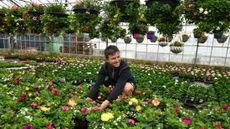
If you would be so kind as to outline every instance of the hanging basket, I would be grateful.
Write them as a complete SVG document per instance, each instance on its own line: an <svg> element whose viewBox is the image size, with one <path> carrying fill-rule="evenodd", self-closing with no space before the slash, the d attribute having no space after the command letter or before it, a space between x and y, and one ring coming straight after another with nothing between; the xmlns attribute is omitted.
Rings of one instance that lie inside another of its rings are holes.
<svg viewBox="0 0 230 129"><path fill-rule="evenodd" d="M184 34L183 36L182 34L182 42L187 42L189 38L189 36Z"/></svg>
<svg viewBox="0 0 230 129"><path fill-rule="evenodd" d="M201 36L201 32L193 32L194 36L194 38L200 38Z"/></svg>
<svg viewBox="0 0 230 129"><path fill-rule="evenodd" d="M142 43L144 39L144 37L140 37L137 39L135 40L139 43Z"/></svg>
<svg viewBox="0 0 230 129"><path fill-rule="evenodd" d="M127 44L128 44L132 41L131 37L127 36L124 38L124 42Z"/></svg>
<svg viewBox="0 0 230 129"><path fill-rule="evenodd" d="M159 45L162 47L164 47L168 45L168 42L159 42Z"/></svg>
<svg viewBox="0 0 230 129"><path fill-rule="evenodd" d="M223 32L214 32L214 37L215 39L219 39L223 36Z"/></svg>
<svg viewBox="0 0 230 129"><path fill-rule="evenodd" d="M183 47L177 46L170 46L170 51L173 53L177 54L182 52L183 51Z"/></svg>
<svg viewBox="0 0 230 129"><path fill-rule="evenodd" d="M222 37L221 38L217 38L218 43L222 43L226 42L226 41L228 37L229 36L222 35Z"/></svg>
<svg viewBox="0 0 230 129"><path fill-rule="evenodd" d="M198 43L205 43L207 41L208 37L206 36L204 37L202 37L198 38Z"/></svg>
<svg viewBox="0 0 230 129"><path fill-rule="evenodd" d="M115 43L116 41L117 43L117 38L116 37L112 37L111 39L110 37L111 42Z"/></svg>
<svg viewBox="0 0 230 129"><path fill-rule="evenodd" d="M149 41L153 42L156 42L158 38L157 36L153 36L155 37Z"/></svg>

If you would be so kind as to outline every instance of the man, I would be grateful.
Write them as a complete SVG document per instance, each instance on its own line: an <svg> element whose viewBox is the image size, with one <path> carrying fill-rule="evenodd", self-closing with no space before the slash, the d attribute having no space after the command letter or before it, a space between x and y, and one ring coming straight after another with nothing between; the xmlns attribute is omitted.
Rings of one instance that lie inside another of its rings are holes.
<svg viewBox="0 0 230 129"><path fill-rule="evenodd" d="M135 88L135 84L136 82L129 68L127 63L120 58L120 52L118 48L116 46L110 45L104 50L104 54L106 59L106 61L102 66L99 72L98 79L96 83L91 89L89 94L87 98L88 101L93 102L96 98L98 94L100 85L109 85L113 86L113 90L112 91L104 102L101 104L100 109L103 110L114 100L123 92L123 94L130 96L131 96ZM108 77L108 80L105 80L106 77Z"/></svg>

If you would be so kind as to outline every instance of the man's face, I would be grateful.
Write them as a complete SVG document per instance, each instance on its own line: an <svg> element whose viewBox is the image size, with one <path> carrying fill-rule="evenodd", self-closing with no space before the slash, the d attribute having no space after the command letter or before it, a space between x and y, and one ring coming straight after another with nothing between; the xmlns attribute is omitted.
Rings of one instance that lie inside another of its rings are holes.
<svg viewBox="0 0 230 129"><path fill-rule="evenodd" d="M112 65L114 67L119 67L120 65L121 60L120 56L120 52L116 52L116 53L112 55L108 55L108 60L107 58L108 63Z"/></svg>

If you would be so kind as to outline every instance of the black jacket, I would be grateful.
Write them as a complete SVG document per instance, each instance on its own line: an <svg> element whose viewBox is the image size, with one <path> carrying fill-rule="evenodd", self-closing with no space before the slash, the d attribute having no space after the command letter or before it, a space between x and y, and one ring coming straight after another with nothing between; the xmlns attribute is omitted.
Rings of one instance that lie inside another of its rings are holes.
<svg viewBox="0 0 230 129"><path fill-rule="evenodd" d="M136 84L136 82L132 74L128 65L125 61L121 60L120 66L117 68L114 67L107 62L103 64L101 68L100 69L97 82L96 83L92 88L89 94L89 97L95 100L98 94L100 85L112 85L114 86L113 90L107 98L107 100L111 102L117 98L122 92L126 83L126 82L130 82L134 84ZM106 77L108 77L108 80L105 80Z"/></svg>

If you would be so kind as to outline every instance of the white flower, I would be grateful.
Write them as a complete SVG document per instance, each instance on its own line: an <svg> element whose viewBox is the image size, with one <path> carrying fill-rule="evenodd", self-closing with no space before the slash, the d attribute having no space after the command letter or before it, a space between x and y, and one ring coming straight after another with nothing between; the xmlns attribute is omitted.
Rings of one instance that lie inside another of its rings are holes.
<svg viewBox="0 0 230 129"><path fill-rule="evenodd" d="M204 14L208 14L208 13L207 9L205 12L204 10Z"/></svg>
<svg viewBox="0 0 230 129"><path fill-rule="evenodd" d="M205 10L203 8L199 8L199 12L201 13Z"/></svg>
<svg viewBox="0 0 230 129"><path fill-rule="evenodd" d="M24 117L30 121L32 121L32 117L30 116L26 116Z"/></svg>

